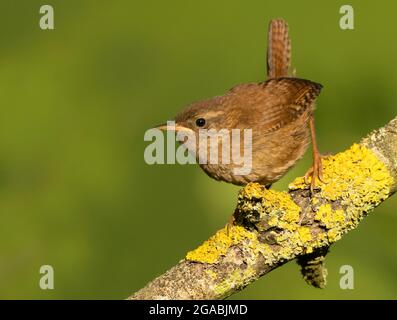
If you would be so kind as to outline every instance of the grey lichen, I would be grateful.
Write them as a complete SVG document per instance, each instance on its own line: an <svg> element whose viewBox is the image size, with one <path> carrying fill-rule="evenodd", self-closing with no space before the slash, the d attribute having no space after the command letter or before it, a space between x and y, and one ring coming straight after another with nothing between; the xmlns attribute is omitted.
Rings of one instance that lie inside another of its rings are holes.
<svg viewBox="0 0 397 320"><path fill-rule="evenodd" d="M249 184L240 191L235 214L235 224L228 228L223 228L198 248L188 253L185 259L163 275L155 279L133 295L129 299L217 299L224 298L241 289L261 276L289 261L298 258L300 262L305 280L318 287L323 287L326 282L326 271L324 264L325 250L346 233L356 228L359 222L372 210L396 190L397 172L397 119L384 128L374 132L359 145L355 144L348 150L323 160L325 182L319 185L320 191L310 195L309 187L302 178L297 178L290 186L289 192L280 192L269 190L258 184Z"/></svg>

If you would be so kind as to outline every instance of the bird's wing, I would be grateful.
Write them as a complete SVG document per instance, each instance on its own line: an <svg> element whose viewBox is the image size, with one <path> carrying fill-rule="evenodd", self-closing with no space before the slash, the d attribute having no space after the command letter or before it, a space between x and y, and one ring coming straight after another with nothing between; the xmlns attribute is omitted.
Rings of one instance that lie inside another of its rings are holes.
<svg viewBox="0 0 397 320"><path fill-rule="evenodd" d="M279 78L269 80L263 84L264 88L262 92L262 98L260 104L264 107L262 108L263 116L260 120L263 128L266 128L265 133L268 133L276 130L295 120L307 110L314 107L314 103L321 90L322 85L308 80L293 78Z"/></svg>
<svg viewBox="0 0 397 320"><path fill-rule="evenodd" d="M288 29L288 24L282 19L275 19L270 21L269 25L268 38L267 63L267 75L268 79L274 78L285 77L289 76L290 63L291 57L291 46Z"/></svg>

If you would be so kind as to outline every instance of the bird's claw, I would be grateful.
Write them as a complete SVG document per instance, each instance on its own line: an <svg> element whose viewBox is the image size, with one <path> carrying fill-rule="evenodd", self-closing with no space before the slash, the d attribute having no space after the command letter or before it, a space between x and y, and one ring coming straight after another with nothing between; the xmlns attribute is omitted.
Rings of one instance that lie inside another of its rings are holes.
<svg viewBox="0 0 397 320"><path fill-rule="evenodd" d="M316 187L316 182L317 178L320 182L324 183L323 175L323 171L322 160L325 157L319 154L314 157L313 164L306 173L304 177L305 183L309 185L309 177L311 178L310 185L310 190L313 195L313 193L317 186Z"/></svg>

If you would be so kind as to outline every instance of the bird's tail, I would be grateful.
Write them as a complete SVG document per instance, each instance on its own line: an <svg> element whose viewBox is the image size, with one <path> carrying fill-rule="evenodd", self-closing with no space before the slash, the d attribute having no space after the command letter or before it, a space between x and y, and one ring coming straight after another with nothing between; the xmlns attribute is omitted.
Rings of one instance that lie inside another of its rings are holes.
<svg viewBox="0 0 397 320"><path fill-rule="evenodd" d="M273 78L285 77L289 76L290 63L291 57L291 45L289 36L288 25L283 19L275 19L270 21L269 25L268 38L267 63L267 73L268 79Z"/></svg>

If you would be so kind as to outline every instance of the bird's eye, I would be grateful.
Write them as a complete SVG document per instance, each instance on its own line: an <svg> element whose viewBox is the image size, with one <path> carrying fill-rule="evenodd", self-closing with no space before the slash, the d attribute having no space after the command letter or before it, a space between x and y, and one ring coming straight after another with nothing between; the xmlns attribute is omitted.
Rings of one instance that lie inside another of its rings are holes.
<svg viewBox="0 0 397 320"><path fill-rule="evenodd" d="M196 121L196 125L199 127L203 127L204 126L206 122L204 118L198 118Z"/></svg>

